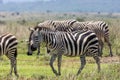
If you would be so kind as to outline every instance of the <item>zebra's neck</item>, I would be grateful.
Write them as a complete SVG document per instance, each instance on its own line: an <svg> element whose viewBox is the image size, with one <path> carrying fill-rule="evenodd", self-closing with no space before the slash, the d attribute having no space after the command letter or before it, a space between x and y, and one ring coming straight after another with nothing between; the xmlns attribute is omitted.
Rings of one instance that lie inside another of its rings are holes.
<svg viewBox="0 0 120 80"><path fill-rule="evenodd" d="M55 39L55 33L53 32L43 32L41 33L43 38L43 42L47 43L45 44L51 46L55 43L56 40Z"/></svg>

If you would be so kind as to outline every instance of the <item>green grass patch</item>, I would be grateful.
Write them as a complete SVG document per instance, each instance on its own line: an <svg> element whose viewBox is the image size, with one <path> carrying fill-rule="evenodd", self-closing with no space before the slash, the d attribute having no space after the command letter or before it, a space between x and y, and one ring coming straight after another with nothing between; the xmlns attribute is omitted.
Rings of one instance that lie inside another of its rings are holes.
<svg viewBox="0 0 120 80"><path fill-rule="evenodd" d="M79 76L76 76L76 74L80 66L79 58L77 56L76 58L64 57L63 58L61 69L61 73L62 75L58 77L55 76L52 71L49 65L49 61L46 61L45 57L44 59L44 55L40 56L38 60L36 57L36 55L30 56L25 55L27 54L19 54L17 60L17 65L19 76L19 80L63 80L61 79L66 80L119 80L120 78L120 64L101 63L101 72L99 73L97 73L97 65L93 62L91 63L87 62L87 63L83 70ZM4 60L0 61L0 78L1 80L10 79L16 79L16 76L15 78L14 73L12 77L8 77L7 75L9 72L10 68L10 64L8 59L4 56L3 55L3 59ZM56 60L54 65L57 70L57 63Z"/></svg>

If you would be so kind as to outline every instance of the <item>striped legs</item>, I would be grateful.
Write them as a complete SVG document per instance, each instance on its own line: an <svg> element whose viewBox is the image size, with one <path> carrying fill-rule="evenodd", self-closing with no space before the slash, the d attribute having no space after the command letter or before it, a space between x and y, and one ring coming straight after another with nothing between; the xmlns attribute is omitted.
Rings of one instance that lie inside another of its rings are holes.
<svg viewBox="0 0 120 80"><path fill-rule="evenodd" d="M61 75L61 67L62 55L60 54L58 54L58 75Z"/></svg>
<svg viewBox="0 0 120 80"><path fill-rule="evenodd" d="M11 76L14 68L14 73L18 78L19 76L17 73L17 68L16 63L17 65L17 60L15 59L10 60L11 62L11 69L10 74Z"/></svg>
<svg viewBox="0 0 120 80"><path fill-rule="evenodd" d="M81 62L81 66L78 71L77 74L77 76L80 74L84 67L86 63L85 56L81 56L80 58ZM94 56L93 58L95 59L98 67L98 72L100 72L100 60L98 56Z"/></svg>
<svg viewBox="0 0 120 80"><path fill-rule="evenodd" d="M10 75L12 75L12 73L14 68L14 74L18 77L19 77L18 73L17 73L17 60L16 60L16 56L17 56L17 49L15 49L13 52L11 51L12 54L10 54L9 53L6 55L10 59L10 63L11 63L11 70L10 70ZM14 53L13 53L14 52Z"/></svg>
<svg viewBox="0 0 120 80"><path fill-rule="evenodd" d="M55 70L53 66L53 62L54 62L57 56L58 55L54 54L51 56L50 63L50 67L51 67L54 74L58 75L57 71Z"/></svg>
<svg viewBox="0 0 120 80"><path fill-rule="evenodd" d="M81 66L78 71L77 74L78 76L80 74L86 63L85 56L80 56L81 64Z"/></svg>
<svg viewBox="0 0 120 80"><path fill-rule="evenodd" d="M109 50L109 54L112 58L113 55L112 52L111 43L109 42L110 41L105 38L105 42L106 42L108 46L110 51ZM103 52L102 53L103 49L103 45L104 47L103 41L100 40L99 42L100 44L100 51L101 55L99 56L102 56Z"/></svg>
<svg viewBox="0 0 120 80"><path fill-rule="evenodd" d="M103 47L104 45L102 40L99 40L99 45L100 43L99 48L100 54L98 55L102 57L103 51Z"/></svg>
<svg viewBox="0 0 120 80"><path fill-rule="evenodd" d="M38 47L37 58L39 58L40 52L40 44L38 44Z"/></svg>
<svg viewBox="0 0 120 80"><path fill-rule="evenodd" d="M100 72L100 60L98 56L94 56L93 58L95 59L98 67L98 72Z"/></svg>
<svg viewBox="0 0 120 80"><path fill-rule="evenodd" d="M109 56L110 54L111 58L113 56L112 51L111 44L108 39L110 38L105 37L105 41L107 44L110 50Z"/></svg>
<svg viewBox="0 0 120 80"><path fill-rule="evenodd" d="M59 55L53 54L50 60L50 65L54 74L57 76L61 75L61 65L62 55L57 54ZM58 56L58 74L57 72L53 66L53 62L54 62L57 56Z"/></svg>

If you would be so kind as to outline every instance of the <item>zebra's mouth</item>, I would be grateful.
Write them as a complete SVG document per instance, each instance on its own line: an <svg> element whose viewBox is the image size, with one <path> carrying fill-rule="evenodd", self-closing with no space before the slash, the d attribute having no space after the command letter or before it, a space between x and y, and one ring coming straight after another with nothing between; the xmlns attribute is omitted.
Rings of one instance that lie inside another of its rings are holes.
<svg viewBox="0 0 120 80"><path fill-rule="evenodd" d="M31 46L31 50L33 51L36 51L37 49L37 47L35 47Z"/></svg>
<svg viewBox="0 0 120 80"><path fill-rule="evenodd" d="M27 53L27 54L28 55L33 55L28 52Z"/></svg>

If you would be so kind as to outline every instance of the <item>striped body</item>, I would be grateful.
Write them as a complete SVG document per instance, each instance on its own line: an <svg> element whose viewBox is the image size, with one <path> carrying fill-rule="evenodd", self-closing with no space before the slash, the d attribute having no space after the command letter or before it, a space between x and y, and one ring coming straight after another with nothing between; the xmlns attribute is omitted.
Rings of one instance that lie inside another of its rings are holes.
<svg viewBox="0 0 120 80"><path fill-rule="evenodd" d="M14 72L16 76L18 76L16 66L16 64L17 60L16 62L17 52L17 44L18 44L17 40L15 36L11 34L6 34L1 36L0 37L0 53L1 57L3 55L5 55L10 59L11 63L11 68L10 75L12 75L12 72L14 68Z"/></svg>
<svg viewBox="0 0 120 80"><path fill-rule="evenodd" d="M91 55L95 54L98 55L98 53L94 53L94 51L92 52L88 52L93 50L90 49L95 48L96 48L97 51L98 47L99 43L98 45L98 39L95 34L96 33L94 33L90 31L83 32L85 31L82 32L75 32L71 33L61 32L51 32L45 33L44 37L50 36L49 37L50 39L45 40L47 44L48 49L50 50L50 54L54 54L52 53L59 51L57 52L63 51L63 55L70 56L76 56L85 55L89 55L87 54L85 53L92 53ZM95 44L92 44L93 43Z"/></svg>
<svg viewBox="0 0 120 80"><path fill-rule="evenodd" d="M59 31L71 32L70 26L77 21L75 20L69 20L61 21L57 21L47 20L49 21L45 21L43 22L38 24L37 27L42 27L49 28L54 31ZM39 55L40 53L40 45L38 45L37 49L38 49L37 55ZM47 52L49 52L48 48L47 47ZM44 31L46 31L45 29ZM37 43L39 44L41 43ZM34 50L36 50L35 48ZM68 27L69 27L69 28L68 29ZM68 31L66 31L66 30L67 30ZM29 47L29 44L28 45ZM37 57L38 57L39 56L37 56Z"/></svg>
<svg viewBox="0 0 120 80"><path fill-rule="evenodd" d="M68 20L64 21L46 21L42 23L38 24L38 27L46 27L51 29L55 31L59 31L72 32L78 30L88 29L94 31L96 34L99 40L101 52L101 55L102 57L103 43L106 42L110 50L110 56L112 56L112 53L111 44L109 40L109 31L108 26L105 22L101 21L93 21L79 22L75 20Z"/></svg>
<svg viewBox="0 0 120 80"><path fill-rule="evenodd" d="M47 31L43 31L45 30L41 28L43 27L37 27L39 28L35 28L37 29L33 31L31 36L30 37L30 43L29 47L32 47L37 48L38 40L40 43L45 42L47 46L50 51L49 54L53 55L52 56L50 61L50 65L53 71L56 75L60 75L62 73L60 73L61 57L63 55L72 57L73 56L80 56L81 60L81 65L80 69L79 69L77 74L79 74L84 67L85 63L86 63L85 56L93 56L96 61L98 65L98 70L100 70L100 65L98 56L99 54L99 44L98 39L95 33L89 30L83 31L78 31L80 32L76 31L71 33L67 32L61 32ZM56 71L53 66L53 63L55 59L58 55L58 74ZM28 55L29 55L33 54L31 52L31 48L27 48L29 49L28 51Z"/></svg>
<svg viewBox="0 0 120 80"><path fill-rule="evenodd" d="M76 22L78 21L74 20L68 20L60 21L56 21L48 20L50 21L45 21L42 23L40 23L36 26L40 27L44 27L52 29L50 30L59 31L66 31L67 29L67 32L71 32L70 26L71 26Z"/></svg>
<svg viewBox="0 0 120 80"><path fill-rule="evenodd" d="M90 30L94 31L99 39L99 40L105 37L107 37L108 39L109 35L109 31L108 26L105 22L101 21L97 21L93 22L94 21L91 21L87 22L76 22L72 25L73 31L79 29L80 30L84 30L82 29L88 28Z"/></svg>
<svg viewBox="0 0 120 80"><path fill-rule="evenodd" d="M108 24L102 21L94 21L96 22L92 21L87 21L89 22L75 22L71 27L74 29L72 31L85 29L86 28L95 32L99 40L101 52L101 56L102 55L103 45L104 42L106 42L109 48L110 52L110 56L113 56L111 46L111 44L109 40L109 31Z"/></svg>

